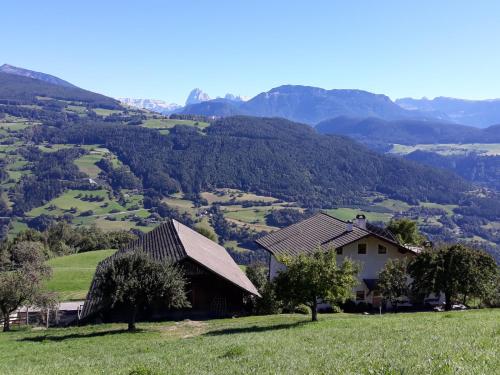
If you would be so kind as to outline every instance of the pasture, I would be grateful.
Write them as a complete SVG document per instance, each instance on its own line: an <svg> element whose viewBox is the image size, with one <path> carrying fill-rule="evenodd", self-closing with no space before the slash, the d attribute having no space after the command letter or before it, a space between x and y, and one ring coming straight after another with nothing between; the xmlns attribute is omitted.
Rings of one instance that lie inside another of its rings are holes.
<svg viewBox="0 0 500 375"><path fill-rule="evenodd" d="M202 322L191 321L138 324L138 333L126 333L124 324L112 324L61 329L15 331L0 335L0 373L29 375L38 374L213 374L457 374L498 374L500 366L500 310L478 310L462 312L371 315L369 316L344 314L320 315L317 323L311 323L306 315L278 315L216 320Z"/></svg>
<svg viewBox="0 0 500 375"><path fill-rule="evenodd" d="M100 261L113 254L116 250L99 250L76 254L50 259L47 263L52 269L53 273L51 278L46 285L46 290L58 293L60 301L81 300L85 299L97 265Z"/></svg>

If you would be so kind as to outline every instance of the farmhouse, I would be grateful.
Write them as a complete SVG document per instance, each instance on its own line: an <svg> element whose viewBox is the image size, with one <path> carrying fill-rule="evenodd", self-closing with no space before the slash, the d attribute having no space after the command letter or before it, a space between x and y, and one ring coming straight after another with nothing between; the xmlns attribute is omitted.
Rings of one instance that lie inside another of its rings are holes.
<svg viewBox="0 0 500 375"><path fill-rule="evenodd" d="M200 318L218 316L226 316L243 312L243 301L246 296L259 295L257 289L241 270L223 247L175 220L170 219L149 233L132 242L118 252L101 262L96 268L105 267L117 254L130 251L145 251L156 260L160 261L168 259L181 266L184 270L188 285L187 295L192 308L179 311L167 311L158 306L151 306L140 314L141 319L154 319L171 318L175 319L190 318ZM80 317L82 321L114 321L121 320L122 316L119 308L110 311L95 296L95 291L98 286L98 281L94 278Z"/></svg>
<svg viewBox="0 0 500 375"><path fill-rule="evenodd" d="M354 221L344 221L322 212L309 218L260 238L256 242L271 254L269 268L270 279L274 278L280 270L284 269L284 265L278 261L279 257L286 256L293 256L303 253L312 253L320 247L325 250L335 251L337 255L337 262L341 263L346 256L361 264L361 270L358 276L359 280L358 286L354 290L357 302L364 302L371 303L375 306L380 305L381 299L375 290L378 275L389 258L404 258L411 257L418 253L420 249L416 247L407 247L400 244L391 232L368 223L364 215L358 215Z"/></svg>

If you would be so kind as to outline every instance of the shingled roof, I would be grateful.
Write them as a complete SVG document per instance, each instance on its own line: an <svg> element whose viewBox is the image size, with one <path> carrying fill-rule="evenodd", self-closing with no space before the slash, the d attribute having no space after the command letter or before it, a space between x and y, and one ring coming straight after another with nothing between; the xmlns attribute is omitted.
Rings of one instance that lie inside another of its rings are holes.
<svg viewBox="0 0 500 375"><path fill-rule="evenodd" d="M173 219L170 219L159 226L152 231L131 242L127 246L98 264L97 269L104 267L117 256L125 252L140 250L145 251L154 259L160 261L167 259L178 262L188 258L230 282L236 286L251 294L259 296L257 289L242 271L223 247L195 231ZM82 312L81 319L84 319L100 309L100 302L94 297L94 291L98 287L96 279L94 278Z"/></svg>
<svg viewBox="0 0 500 375"><path fill-rule="evenodd" d="M411 251L413 250L400 245L396 240L392 233L384 229L368 224L363 228L356 225L352 225L352 230L348 230L348 223L323 212L320 212L302 221L267 235L257 240L256 243L276 256L295 256L301 253L313 253L319 246L325 249L342 247L369 236L374 236L392 244L396 246L403 251Z"/></svg>

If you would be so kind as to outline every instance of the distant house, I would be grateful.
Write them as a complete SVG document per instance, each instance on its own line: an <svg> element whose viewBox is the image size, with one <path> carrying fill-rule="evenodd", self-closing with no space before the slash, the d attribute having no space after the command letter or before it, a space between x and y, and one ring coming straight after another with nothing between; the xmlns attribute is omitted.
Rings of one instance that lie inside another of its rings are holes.
<svg viewBox="0 0 500 375"><path fill-rule="evenodd" d="M103 261L98 265L98 269L105 266L117 255L124 252L141 250L146 252L159 261L170 259L184 269L188 284L186 292L192 307L188 309L172 311L166 311L156 306L150 306L140 314L142 319L155 319L170 318L174 319L216 317L242 313L244 309L243 303L246 296L259 295L258 291L223 247L172 218L155 229L132 242L123 249ZM120 321L122 317L120 309L108 310L96 296L95 291L99 286L95 277L82 310L81 320L85 322L94 321Z"/></svg>
<svg viewBox="0 0 500 375"><path fill-rule="evenodd" d="M282 256L293 256L303 253L312 253L320 247L325 250L335 251L337 255L337 262L340 263L346 257L360 263L362 268L358 276L360 282L354 291L356 301L371 303L375 306L380 305L381 299L375 290L378 276L388 259L398 259L414 257L421 249L417 247L409 247L399 244L391 232L368 223L364 215L358 215L354 221L344 221L322 212L309 218L260 238L256 242L271 254L269 267L271 280L275 277L279 271L284 269L284 265L277 260Z"/></svg>

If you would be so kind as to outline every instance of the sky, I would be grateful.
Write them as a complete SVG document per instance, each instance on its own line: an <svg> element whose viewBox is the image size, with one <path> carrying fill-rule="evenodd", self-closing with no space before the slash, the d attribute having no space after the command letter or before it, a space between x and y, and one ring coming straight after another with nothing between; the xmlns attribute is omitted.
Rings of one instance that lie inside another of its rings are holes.
<svg viewBox="0 0 500 375"><path fill-rule="evenodd" d="M392 98L445 96L474 99L500 98L500 1L423 0L415 1L355 0L347 1L242 0L126 1L49 1L2 1L0 8L0 64L5 63L55 75L83 88L115 97L154 98L183 104L190 90L199 87L213 97L222 96L229 92L250 97L282 84L297 84L340 89L360 89L387 95Z"/></svg>

